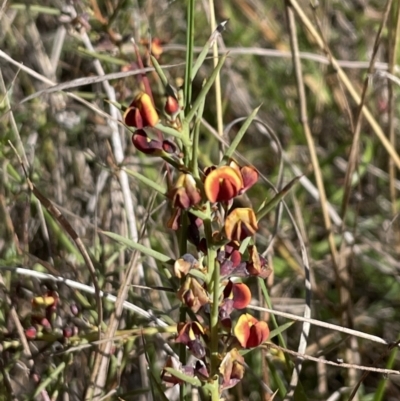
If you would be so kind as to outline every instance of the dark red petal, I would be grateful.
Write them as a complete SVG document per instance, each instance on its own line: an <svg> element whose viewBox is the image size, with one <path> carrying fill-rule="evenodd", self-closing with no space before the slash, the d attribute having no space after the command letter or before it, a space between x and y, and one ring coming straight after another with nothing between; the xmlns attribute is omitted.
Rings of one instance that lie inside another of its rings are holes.
<svg viewBox="0 0 400 401"><path fill-rule="evenodd" d="M177 146L172 142L168 140L163 140L162 145L163 150L167 153L171 154L175 154L177 151Z"/></svg>
<svg viewBox="0 0 400 401"><path fill-rule="evenodd" d="M251 187L258 181L259 175L256 169L250 166L243 166L240 171L242 176L243 182L243 187L240 192L241 194L248 190Z"/></svg>
<svg viewBox="0 0 400 401"><path fill-rule="evenodd" d="M142 117L141 117L139 109L135 107L129 107L125 112L123 117L126 125L131 127L135 127L139 129L143 128L144 126Z"/></svg>
<svg viewBox="0 0 400 401"><path fill-rule="evenodd" d="M132 141L135 147L140 151L146 154L153 155L161 155L163 151L161 142L157 140L150 139L147 135L143 130L139 130L134 133L132 137Z"/></svg>
<svg viewBox="0 0 400 401"><path fill-rule="evenodd" d="M262 321L260 321L254 325L250 328L250 333L247 341L247 345L246 348L250 348L255 347L261 344L268 339L269 333L269 329L267 323Z"/></svg>

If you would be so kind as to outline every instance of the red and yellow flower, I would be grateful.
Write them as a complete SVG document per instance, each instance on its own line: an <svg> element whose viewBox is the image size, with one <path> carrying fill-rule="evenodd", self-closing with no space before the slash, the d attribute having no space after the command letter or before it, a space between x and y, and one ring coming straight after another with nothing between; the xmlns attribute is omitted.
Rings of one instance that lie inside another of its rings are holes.
<svg viewBox="0 0 400 401"><path fill-rule="evenodd" d="M263 321L259 321L250 314L244 314L240 316L240 317L235 327L234 332L237 339L243 348L251 348L256 347L262 343L267 340L270 332L267 323Z"/></svg>
<svg viewBox="0 0 400 401"><path fill-rule="evenodd" d="M206 195L209 201L213 203L216 202L227 202L236 197L243 186L243 182L240 174L233 168L229 166L223 166L217 168L213 170L207 175L204 183L204 187Z"/></svg>
<svg viewBox="0 0 400 401"><path fill-rule="evenodd" d="M228 239L232 241L241 241L247 237L254 235L258 229L258 225L255 213L252 208L236 208L228 215L225 221L225 234Z"/></svg>
<svg viewBox="0 0 400 401"><path fill-rule="evenodd" d="M127 126L131 126L140 129L146 127L154 127L158 123L160 119L156 110L154 106L151 98L148 94L144 92L140 92L131 103L127 109L124 114L124 121Z"/></svg>
<svg viewBox="0 0 400 401"><path fill-rule="evenodd" d="M201 197L200 190L197 188L195 179L191 174L182 173L178 178L175 184L173 189L169 193L169 197L172 201L172 206L175 208L187 209L197 204L201 201Z"/></svg>
<svg viewBox="0 0 400 401"><path fill-rule="evenodd" d="M233 387L242 380L245 371L244 362L244 358L240 354L236 348L235 348L228 352L225 356L220 365L219 370L222 377L222 382L220 388L221 390L225 390Z"/></svg>
<svg viewBox="0 0 400 401"><path fill-rule="evenodd" d="M194 278L187 275L185 281L181 287L178 292L178 297L182 303L189 307L194 313L198 312L200 308L210 302L209 298L206 291L200 283Z"/></svg>
<svg viewBox="0 0 400 401"><path fill-rule="evenodd" d="M257 170L250 166L241 167L234 161L232 159L229 165L215 168L208 168L209 171L206 177L204 185L207 198L211 202L227 202L231 200L235 197L242 194L257 182L259 176Z"/></svg>
<svg viewBox="0 0 400 401"><path fill-rule="evenodd" d="M232 307L235 309L243 309L247 307L251 300L251 292L249 288L246 284L242 283L234 283L228 279L228 282L224 289L223 293L225 299L232 299L233 302Z"/></svg>
<svg viewBox="0 0 400 401"><path fill-rule="evenodd" d="M186 345L196 358L200 359L204 357L206 353L205 348L202 342L201 343L201 338L204 334L204 329L199 322L187 322L185 323L178 323L178 335L175 341L182 344Z"/></svg>

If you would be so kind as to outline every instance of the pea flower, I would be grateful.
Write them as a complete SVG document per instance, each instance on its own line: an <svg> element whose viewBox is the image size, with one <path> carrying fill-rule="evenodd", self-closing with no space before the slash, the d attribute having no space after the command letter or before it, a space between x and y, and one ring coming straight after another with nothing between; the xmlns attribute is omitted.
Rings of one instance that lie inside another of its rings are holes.
<svg viewBox="0 0 400 401"><path fill-rule="evenodd" d="M154 127L159 121L159 117L157 112L154 106L151 98L148 94L144 92L140 92L136 97L131 103L127 109L124 114L124 121L127 126L131 126L140 129L146 127Z"/></svg>
<svg viewBox="0 0 400 401"><path fill-rule="evenodd" d="M232 299L233 303L232 305L234 309L244 309L250 303L251 299L251 292L249 288L246 284L242 283L234 283L229 280L223 291L224 297L226 299Z"/></svg>
<svg viewBox="0 0 400 401"><path fill-rule="evenodd" d="M181 173L179 177L173 188L169 193L169 197L172 201L172 206L175 208L187 209L195 205L201 201L201 195L199 190L196 186L196 182L192 175L184 173Z"/></svg>
<svg viewBox="0 0 400 401"><path fill-rule="evenodd" d="M209 303L209 298L206 291L203 287L196 279L189 276L186 276L185 282L181 287L178 292L178 298L186 305L195 313L197 313L201 307Z"/></svg>
<svg viewBox="0 0 400 401"><path fill-rule="evenodd" d="M225 356L220 365L219 370L222 377L222 382L220 386L220 390L225 390L233 387L242 380L245 371L244 364L244 358L240 354L236 348L235 348L228 352Z"/></svg>
<svg viewBox="0 0 400 401"><path fill-rule="evenodd" d="M239 319L234 329L234 333L237 339L243 348L251 348L256 347L262 343L267 340L270 332L267 323L263 321L259 321L250 314L244 314L239 317Z"/></svg>
<svg viewBox="0 0 400 401"><path fill-rule="evenodd" d="M181 385L184 381L178 377L174 375L174 371L177 371L191 377L194 377L194 369L192 366L182 365L180 361L174 357L169 356L167 360L161 373L161 380L166 383L167 387L171 387L177 384Z"/></svg>
<svg viewBox="0 0 400 401"><path fill-rule="evenodd" d="M185 323L178 323L178 335L175 341L186 345L196 358L202 359L206 354L205 348L202 342L201 343L201 338L204 334L204 329L199 322L187 322Z"/></svg>
<svg viewBox="0 0 400 401"><path fill-rule="evenodd" d="M255 245L248 246L248 250L250 258L246 263L246 270L250 276L256 276L260 278L265 279L272 273L272 269L268 265L267 260L259 254Z"/></svg>
<svg viewBox="0 0 400 401"><path fill-rule="evenodd" d="M217 168L213 170L207 175L205 179L204 186L205 192L207 197L210 202L227 202L229 201L238 195L243 186L243 182L241 177L239 173L233 168L229 166L223 166Z"/></svg>
<svg viewBox="0 0 400 401"><path fill-rule="evenodd" d="M179 112L180 111L180 107L178 101L175 96L168 95L166 99L166 101L164 109L167 114L171 116L173 120L174 120L176 116Z"/></svg>
<svg viewBox="0 0 400 401"><path fill-rule="evenodd" d="M187 253L182 256L182 258L177 259L174 264L174 272L176 277L180 278L185 277L192 268L197 268L199 265L198 260L192 255Z"/></svg>
<svg viewBox="0 0 400 401"><path fill-rule="evenodd" d="M254 211L250 208L236 208L228 215L225 221L225 233L227 238L232 241L241 241L245 238L254 235L258 228L256 217Z"/></svg>
<svg viewBox="0 0 400 401"><path fill-rule="evenodd" d="M233 159L229 164L229 166L235 169L240 175L242 179L243 185L239 192L239 196L245 192L257 182L258 180L259 175L257 171L254 167L250 166L246 166L240 167Z"/></svg>

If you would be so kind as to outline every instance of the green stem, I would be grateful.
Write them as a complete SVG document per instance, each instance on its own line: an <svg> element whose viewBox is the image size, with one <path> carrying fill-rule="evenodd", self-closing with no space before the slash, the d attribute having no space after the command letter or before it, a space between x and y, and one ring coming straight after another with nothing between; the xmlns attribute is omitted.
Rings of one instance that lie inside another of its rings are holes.
<svg viewBox="0 0 400 401"><path fill-rule="evenodd" d="M187 253L187 236L188 220L188 216L186 211L182 211L181 220L181 225L178 231L178 236L180 256L181 256ZM182 365L185 365L187 356L186 345L181 343L179 346L179 358ZM179 319L180 323L186 322L186 304L182 303L179 310ZM186 387L184 383L180 387L180 401L182 401L185 399L186 391ZM183 285L185 281L185 278L181 278L181 285Z"/></svg>
<svg viewBox="0 0 400 401"><path fill-rule="evenodd" d="M185 74L184 91L185 113L186 115L190 109L192 90L192 76L193 58L194 36L194 0L188 0L187 17L187 39L186 46L187 44L186 59L186 65Z"/></svg>
<svg viewBox="0 0 400 401"><path fill-rule="evenodd" d="M210 338L211 378L218 374L219 360L218 348L219 340L219 292L220 270L216 263L216 259L217 255L215 247L213 245L211 215L211 208L209 202L207 205L207 211L208 217L204 222L205 233L207 242L207 254L208 276L208 282L207 282L210 293L212 297L212 304L210 318ZM211 387L211 401L219 401L219 385L218 380L214 380Z"/></svg>
<svg viewBox="0 0 400 401"><path fill-rule="evenodd" d="M384 399L385 394L388 384L388 382L387 378L382 378L384 379L381 379L377 387L377 389L374 395L373 401L380 401ZM386 364L386 369L392 369L396 360L396 359L398 352L398 347L394 347L390 353L389 357ZM398 337L397 340L398 342L400 339L400 337Z"/></svg>
<svg viewBox="0 0 400 401"><path fill-rule="evenodd" d="M199 111L196 117L195 124L193 131L192 146L192 156L191 160L190 169L192 173L195 178L200 178L198 166L198 152L200 132L201 120L202 114L203 116L204 106L204 101L203 101L199 108Z"/></svg>

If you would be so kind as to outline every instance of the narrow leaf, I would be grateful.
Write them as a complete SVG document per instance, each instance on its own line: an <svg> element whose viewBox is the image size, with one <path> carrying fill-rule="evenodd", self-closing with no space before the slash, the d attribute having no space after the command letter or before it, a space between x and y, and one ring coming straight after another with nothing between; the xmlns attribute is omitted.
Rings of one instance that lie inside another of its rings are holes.
<svg viewBox="0 0 400 401"><path fill-rule="evenodd" d="M269 336L268 340L272 340L271 339L285 331L291 326L295 323L293 320L282 325L271 331Z"/></svg>
<svg viewBox="0 0 400 401"><path fill-rule="evenodd" d="M171 127L166 126L160 123L157 123L154 128L158 129L159 130L163 133L174 137L183 141L185 139L182 133ZM191 143L185 142L185 146L189 146L190 144Z"/></svg>
<svg viewBox="0 0 400 401"><path fill-rule="evenodd" d="M153 189L157 192L164 196L166 196L167 192L166 188L158 184L154 181L141 174L137 172L124 167L123 170L129 175L136 178L148 187L152 188Z"/></svg>
<svg viewBox="0 0 400 401"><path fill-rule="evenodd" d="M234 139L231 144L226 151L222 160L221 161L220 165L225 164L228 159L232 156L243 137L248 128L253 120L256 116L261 106L261 105L255 109L247 118L244 122L238 133L236 135Z"/></svg>
<svg viewBox="0 0 400 401"><path fill-rule="evenodd" d="M93 59L97 59L101 61L108 62L112 64L123 66L126 65L126 60L124 60L114 57L110 56L107 54L100 53L95 51L91 51L81 47L78 47L78 53L91 58Z"/></svg>
<svg viewBox="0 0 400 401"><path fill-rule="evenodd" d="M152 64L156 71L163 84L164 88L165 87L168 85L168 81L162 69L157 60L154 56L151 55L151 60Z"/></svg>
<svg viewBox="0 0 400 401"><path fill-rule="evenodd" d="M192 69L192 77L191 75L192 80L193 80L204 61L210 49L214 44L218 37L225 28L225 24L226 25L228 21L227 20L220 23L211 35L200 53Z"/></svg>
<svg viewBox="0 0 400 401"><path fill-rule="evenodd" d="M171 374L173 376L193 386L200 387L201 387L202 384L200 380L196 377L191 377L177 370L170 367L165 367L164 370Z"/></svg>
<svg viewBox="0 0 400 401"><path fill-rule="evenodd" d="M196 278L200 279L205 282L207 281L207 279L206 275L197 269L192 269L187 273L190 275Z"/></svg>
<svg viewBox="0 0 400 401"><path fill-rule="evenodd" d="M132 240L111 232L99 231L103 234L109 237L117 242L121 243L134 250L138 251L143 254L147 256L152 257L157 260L164 263L172 264L175 262L167 256L163 254L145 246Z"/></svg>
<svg viewBox="0 0 400 401"><path fill-rule="evenodd" d="M258 221L271 211L287 194L291 189L299 180L302 176L297 176L291 181L273 198L259 209L256 215Z"/></svg>
<svg viewBox="0 0 400 401"><path fill-rule="evenodd" d="M187 124L191 122L195 115L198 109L204 100L206 96L214 82L224 63L228 54L228 53L221 57L217 65L213 71L211 75L205 84L192 106L185 119Z"/></svg>

